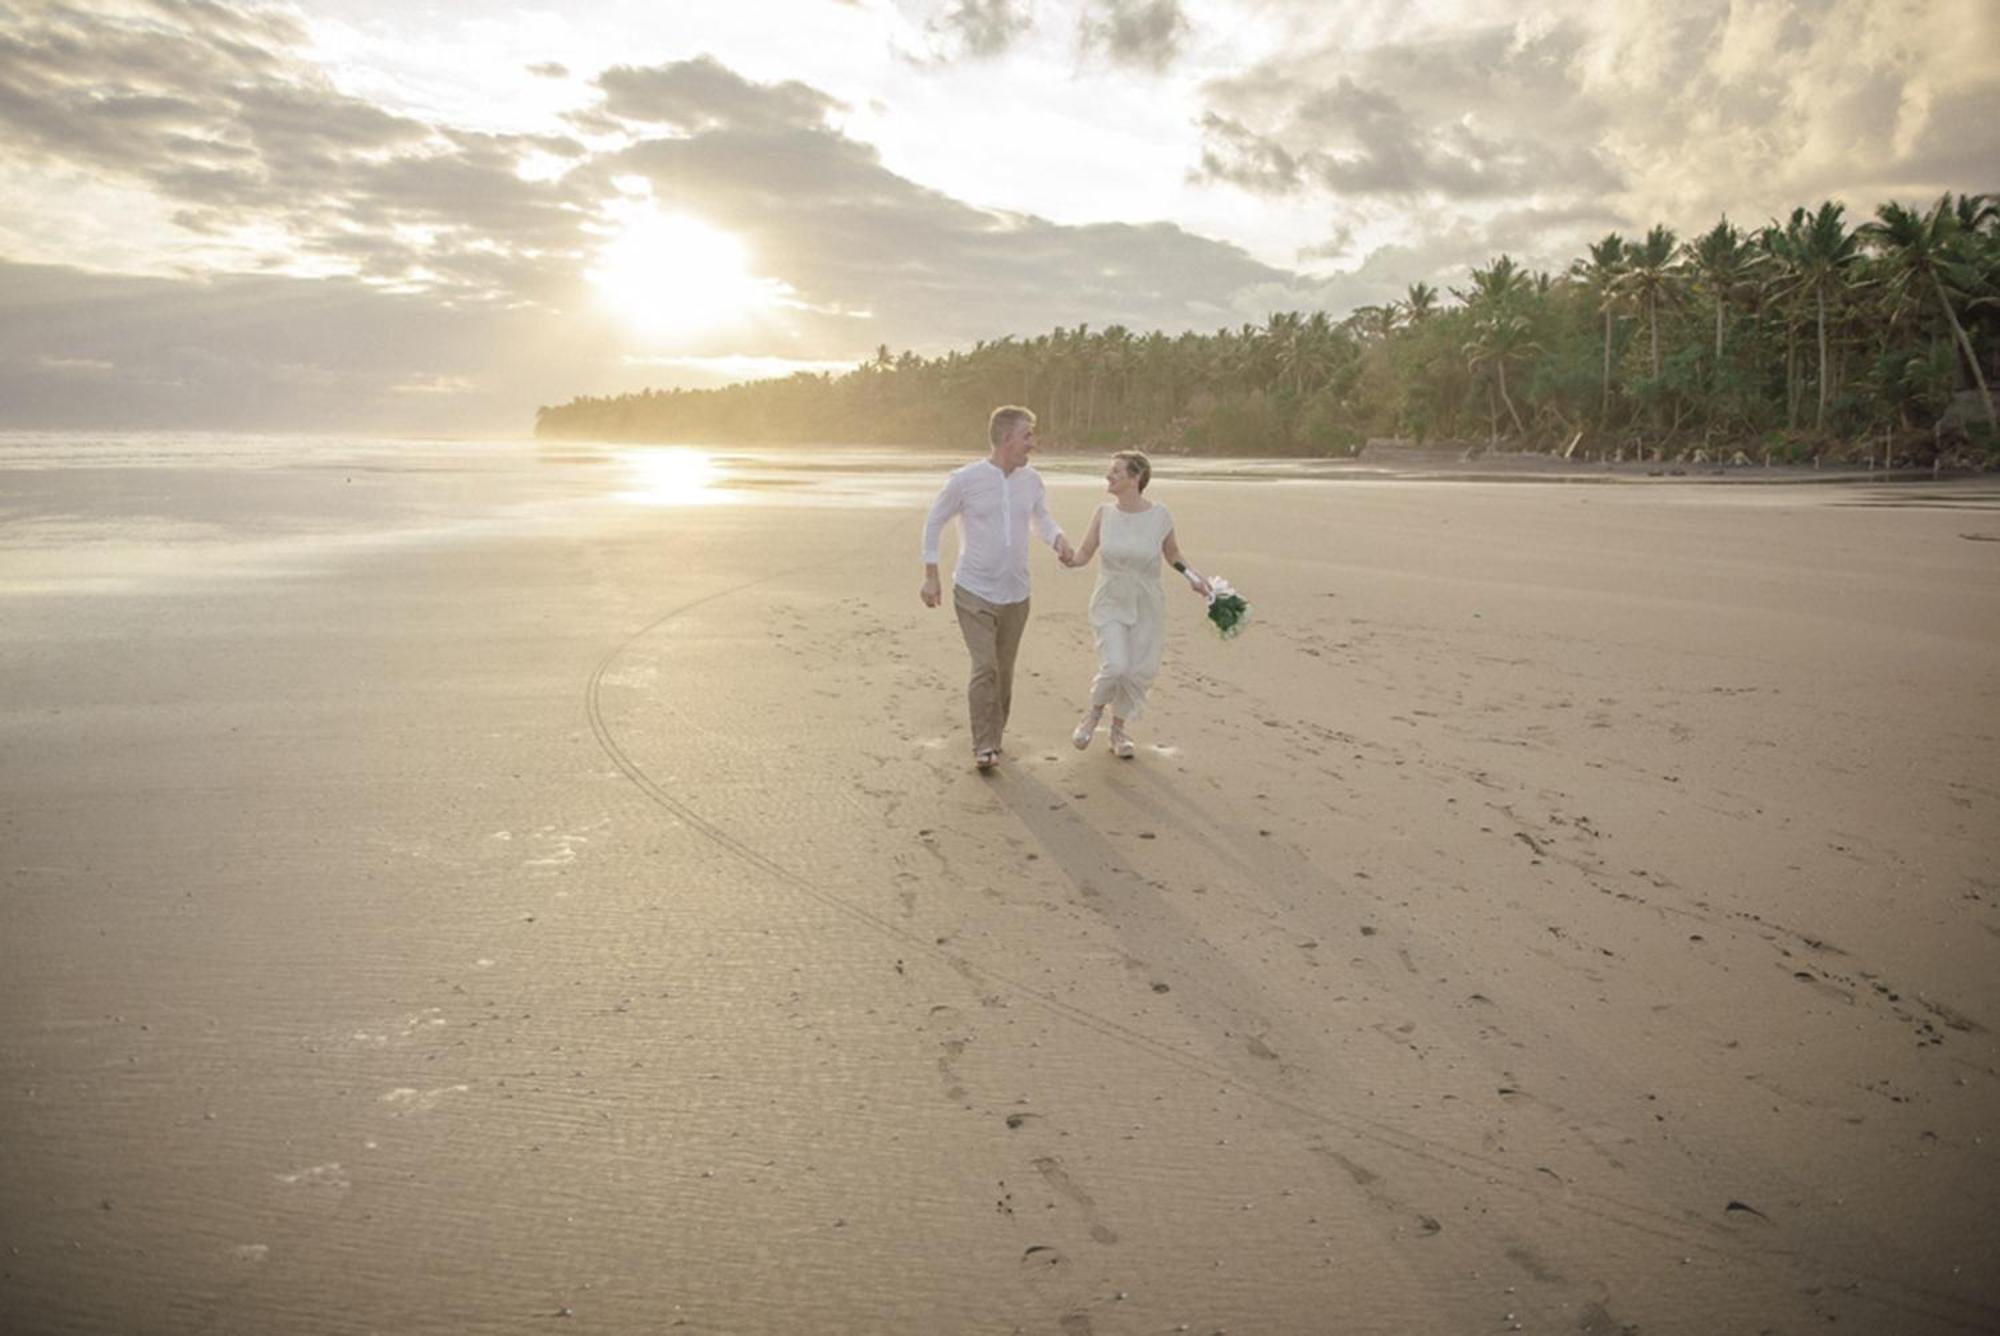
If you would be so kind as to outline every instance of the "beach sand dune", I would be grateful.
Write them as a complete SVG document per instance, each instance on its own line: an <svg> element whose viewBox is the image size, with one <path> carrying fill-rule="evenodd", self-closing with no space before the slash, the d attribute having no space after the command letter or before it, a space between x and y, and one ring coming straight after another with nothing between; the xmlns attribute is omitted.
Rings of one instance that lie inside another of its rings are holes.
<svg viewBox="0 0 2000 1336"><path fill-rule="evenodd" d="M1975 483L1932 489L1181 481L1161 470L1190 558L1251 597L1254 629L1222 644L1176 589L1167 662L1132 762L1067 742L1092 669L1084 576L1042 561L1004 764L976 775L962 716L963 651L948 614L919 606L915 509L757 503L604 511L587 522L369 553L272 578L13 603L0 636L0 836L7 929L0 943L1 1309L17 1332L1584 1332L1965 1332L1999 1328L2000 878L2000 500ZM1080 531L1095 491L1056 478L1057 515Z"/></svg>

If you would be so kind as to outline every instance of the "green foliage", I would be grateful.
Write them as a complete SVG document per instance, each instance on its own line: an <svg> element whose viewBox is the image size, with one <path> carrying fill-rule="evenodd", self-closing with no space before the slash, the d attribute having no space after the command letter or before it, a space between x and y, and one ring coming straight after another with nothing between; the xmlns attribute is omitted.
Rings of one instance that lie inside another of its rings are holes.
<svg viewBox="0 0 2000 1336"><path fill-rule="evenodd" d="M1141 448L1226 455L1345 455L1373 437L1466 442L1498 437L1512 448L1560 449L1580 436L1583 456L1737 441L1754 457L1801 460L1889 431L1967 440L1974 451L2000 439L1987 381L2000 348L2000 204L1987 195L1945 196L1923 210L1891 201L1853 229L1835 200L1748 233L1725 220L1684 245L1663 225L1634 242L1612 232L1558 276L1530 271L1505 254L1473 269L1450 306L1429 283L1411 283L1404 300L1361 308L1338 322L1323 312L1273 312L1261 323L1177 336L1078 326L928 358L883 347L844 375L803 374L711 390L648 391L539 409L538 436L692 442L962 444L975 440L992 405L1019 401L1038 411L1044 442L1058 448Z"/></svg>
<svg viewBox="0 0 2000 1336"><path fill-rule="evenodd" d="M1269 395L1258 390L1245 394L1234 394L1211 402L1187 425L1180 445L1189 452L1207 455L1258 455L1279 456L1293 454L1291 434L1285 416L1278 412Z"/></svg>

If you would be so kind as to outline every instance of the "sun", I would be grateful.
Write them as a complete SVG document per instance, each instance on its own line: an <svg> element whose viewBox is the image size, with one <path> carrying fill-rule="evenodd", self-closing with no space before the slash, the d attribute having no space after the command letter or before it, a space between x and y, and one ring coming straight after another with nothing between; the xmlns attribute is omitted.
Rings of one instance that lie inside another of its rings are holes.
<svg viewBox="0 0 2000 1336"><path fill-rule="evenodd" d="M784 298L784 284L754 275L749 251L738 237L692 216L662 213L652 202L622 202L616 229L599 250L595 265L586 273L605 305L637 333L666 341L730 327L767 310Z"/></svg>

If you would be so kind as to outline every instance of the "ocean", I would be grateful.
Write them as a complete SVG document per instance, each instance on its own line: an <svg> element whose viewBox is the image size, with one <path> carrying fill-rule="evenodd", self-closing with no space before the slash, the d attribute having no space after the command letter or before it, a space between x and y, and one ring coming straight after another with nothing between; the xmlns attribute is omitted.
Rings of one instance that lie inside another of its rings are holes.
<svg viewBox="0 0 2000 1336"><path fill-rule="evenodd" d="M150 592L291 571L386 547L533 530L608 509L757 504L867 506L920 505L954 457L926 452L840 447L757 450L514 440L454 440L193 432L91 433L0 432L0 597L69 596L100 592Z"/></svg>

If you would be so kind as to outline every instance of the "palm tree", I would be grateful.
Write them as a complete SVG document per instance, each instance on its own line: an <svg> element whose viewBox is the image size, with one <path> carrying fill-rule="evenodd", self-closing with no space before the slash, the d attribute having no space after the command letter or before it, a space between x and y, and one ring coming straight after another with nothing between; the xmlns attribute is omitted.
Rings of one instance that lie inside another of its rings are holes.
<svg viewBox="0 0 2000 1336"><path fill-rule="evenodd" d="M2000 219L2000 196L1981 194L1966 195L1962 194L1956 198L1954 209L1962 231L1967 234L1979 234L1987 223Z"/></svg>
<svg viewBox="0 0 2000 1336"><path fill-rule="evenodd" d="M1724 349L1726 310L1740 294L1756 267L1757 254L1749 239L1724 217L1714 228L1685 249L1685 259L1712 298L1714 311L1714 357L1719 371Z"/></svg>
<svg viewBox="0 0 2000 1336"><path fill-rule="evenodd" d="M1492 367L1496 377L1498 393L1518 433L1526 435L1526 428L1509 394L1507 384L1507 367L1510 362L1518 362L1539 351L1540 347L1529 339L1530 326L1526 317L1503 308L1496 308L1481 313L1474 319L1475 336L1465 346L1468 368L1476 373L1486 367Z"/></svg>
<svg viewBox="0 0 2000 1336"><path fill-rule="evenodd" d="M1663 225L1655 225L1642 243L1626 248L1622 288L1645 313L1649 329L1651 376L1657 380L1662 371L1658 318L1660 304L1676 299L1681 272L1675 233Z"/></svg>
<svg viewBox="0 0 2000 1336"><path fill-rule="evenodd" d="M1275 377L1282 377L1290 380L1295 397L1302 393L1304 379L1308 369L1308 355L1303 316L1297 312L1271 313L1262 334L1261 343L1267 364Z"/></svg>
<svg viewBox="0 0 2000 1336"><path fill-rule="evenodd" d="M1954 309L1953 296L1969 300L1980 282L1977 273L1966 263L1960 242L1964 234L1963 215L1979 218L1979 208L1955 208L1948 192L1924 215L1893 202L1878 207L1876 221L1862 224L1855 234L1882 256L1890 293L1898 304L1907 295L1920 305L1933 295L1974 378L1989 424L2000 437L2000 425L1980 361Z"/></svg>
<svg viewBox="0 0 2000 1336"><path fill-rule="evenodd" d="M1326 381L1336 365L1338 344L1341 336L1330 316L1323 310L1315 310L1306 319L1299 332L1301 351L1299 356L1305 370L1299 386L1302 392L1315 390Z"/></svg>
<svg viewBox="0 0 2000 1336"><path fill-rule="evenodd" d="M1807 219L1800 236L1800 277L1805 290L1811 294L1820 338L1820 393L1812 422L1814 428L1826 427L1826 400L1834 388L1834 377L1826 333L1826 309L1830 300L1840 300L1848 288L1848 276L1862 257L1861 241L1841 218L1847 207L1826 199Z"/></svg>
<svg viewBox="0 0 2000 1336"><path fill-rule="evenodd" d="M1836 299L1846 291L1849 274L1861 257L1859 238L1847 229L1843 220L1844 205L1826 200L1815 213L1807 214L1803 207L1795 209L1783 232L1783 255L1793 274L1792 290L1814 299L1819 360L1815 430L1823 429L1826 406L1831 387L1831 364L1827 334L1828 299Z"/></svg>
<svg viewBox="0 0 2000 1336"><path fill-rule="evenodd" d="M1509 256L1503 254L1490 263L1488 268L1471 270L1472 288L1470 294L1453 288L1453 292L1467 307L1477 311L1489 311L1512 307L1520 302L1531 286L1530 275Z"/></svg>
<svg viewBox="0 0 2000 1336"><path fill-rule="evenodd" d="M1421 323L1437 312L1438 290L1425 283L1419 281L1409 285L1402 306L1407 322L1412 325Z"/></svg>
<svg viewBox="0 0 2000 1336"><path fill-rule="evenodd" d="M1603 358L1601 384L1600 429L1608 422L1611 384L1612 353L1616 315L1622 303L1622 287L1627 247L1622 237L1614 231L1598 242L1590 244L1588 261L1579 260L1572 267L1572 275L1584 284L1595 296L1604 321Z"/></svg>
<svg viewBox="0 0 2000 1336"><path fill-rule="evenodd" d="M1378 305L1373 304L1357 307L1343 324L1367 341L1384 341L1399 327L1400 313L1397 303L1392 302Z"/></svg>
<svg viewBox="0 0 2000 1336"><path fill-rule="evenodd" d="M1803 226L1804 210L1796 208L1788 224L1781 226L1775 220L1759 230L1755 239L1764 278L1758 306L1774 305L1778 308L1785 333L1785 374L1786 426L1797 427L1800 380L1797 366L1801 297L1797 235Z"/></svg>

